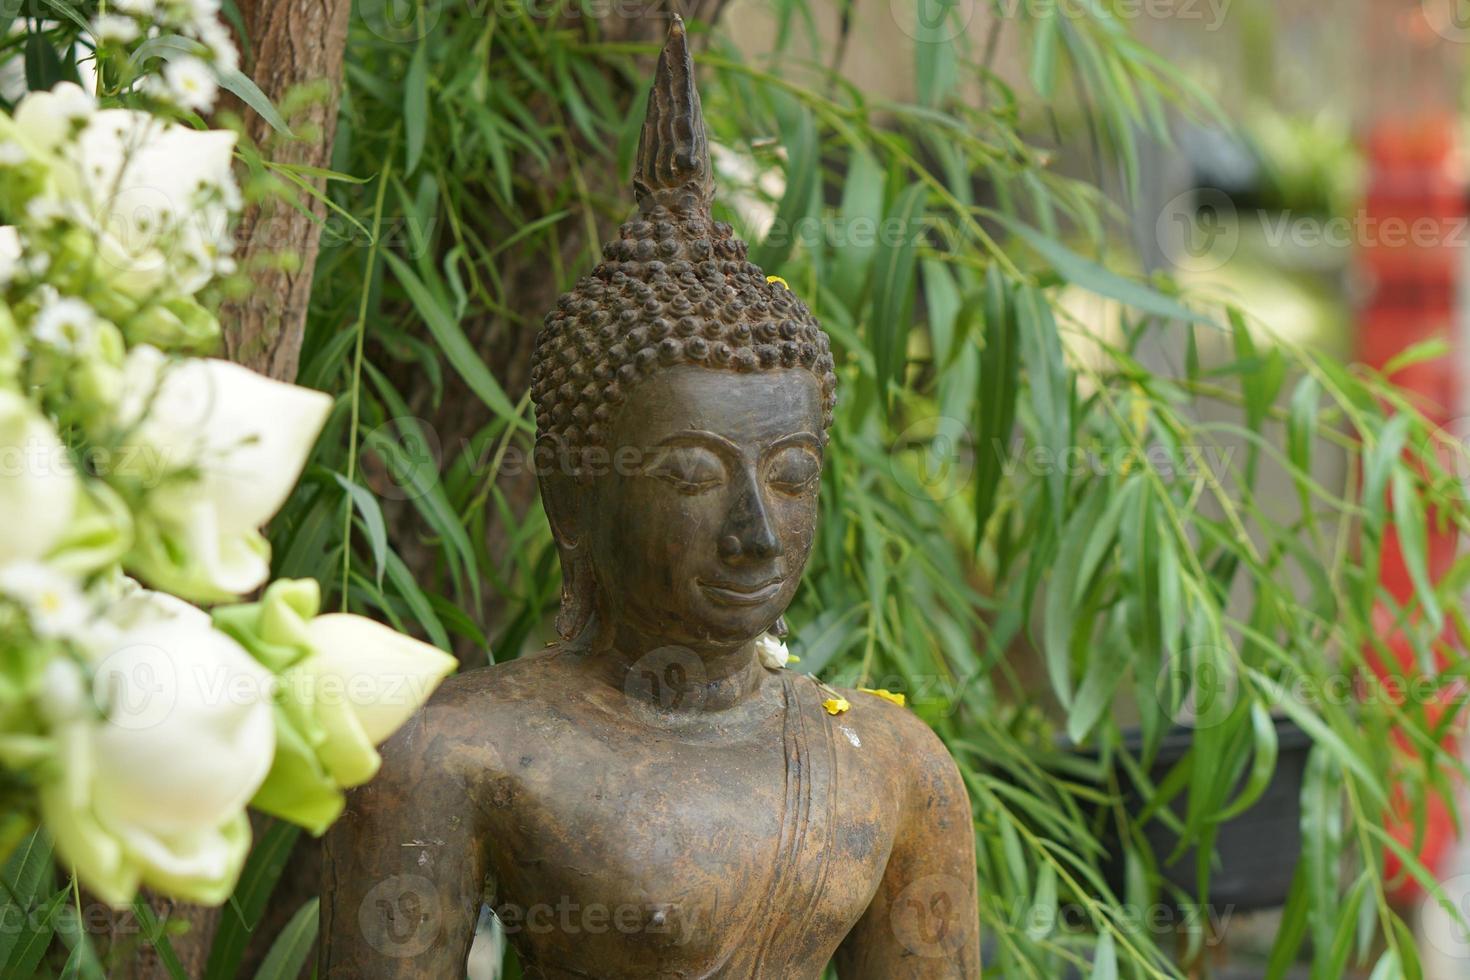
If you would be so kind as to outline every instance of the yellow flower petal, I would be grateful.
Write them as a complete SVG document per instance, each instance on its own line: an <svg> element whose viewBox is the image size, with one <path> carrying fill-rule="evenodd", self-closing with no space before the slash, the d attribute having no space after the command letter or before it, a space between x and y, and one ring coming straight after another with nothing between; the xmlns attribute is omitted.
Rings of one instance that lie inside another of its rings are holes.
<svg viewBox="0 0 1470 980"><path fill-rule="evenodd" d="M831 715L836 716L849 710L851 706L849 702L844 698L840 697L836 697L827 700L822 703L823 708Z"/></svg>
<svg viewBox="0 0 1470 980"><path fill-rule="evenodd" d="M770 275L765 278L768 283L778 283L789 291L790 289L789 285L785 279L779 276Z"/></svg>
<svg viewBox="0 0 1470 980"><path fill-rule="evenodd" d="M883 689L870 689L862 688L861 691L881 698L891 702L901 707L905 706L906 702L905 696L901 693L896 693Z"/></svg>
<svg viewBox="0 0 1470 980"><path fill-rule="evenodd" d="M801 658L795 655L790 655L788 658L788 664L793 663L799 663Z"/></svg>

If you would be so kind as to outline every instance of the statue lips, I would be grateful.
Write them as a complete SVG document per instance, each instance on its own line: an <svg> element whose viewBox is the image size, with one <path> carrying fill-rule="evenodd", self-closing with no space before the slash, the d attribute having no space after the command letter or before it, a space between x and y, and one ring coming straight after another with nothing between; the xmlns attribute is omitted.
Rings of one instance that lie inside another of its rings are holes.
<svg viewBox="0 0 1470 980"><path fill-rule="evenodd" d="M698 583L707 596L712 600L721 604L750 606L762 604L777 596L786 582L783 578L777 577L752 585L745 585L736 583L712 582L701 579Z"/></svg>

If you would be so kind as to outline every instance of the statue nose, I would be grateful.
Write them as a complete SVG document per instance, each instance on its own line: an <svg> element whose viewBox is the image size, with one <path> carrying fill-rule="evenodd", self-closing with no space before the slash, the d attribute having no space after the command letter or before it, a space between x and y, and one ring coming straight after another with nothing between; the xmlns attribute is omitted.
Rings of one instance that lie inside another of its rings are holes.
<svg viewBox="0 0 1470 980"><path fill-rule="evenodd" d="M784 550L757 488L752 485L747 487L732 511L718 545L721 557L727 560L762 560L779 556Z"/></svg>

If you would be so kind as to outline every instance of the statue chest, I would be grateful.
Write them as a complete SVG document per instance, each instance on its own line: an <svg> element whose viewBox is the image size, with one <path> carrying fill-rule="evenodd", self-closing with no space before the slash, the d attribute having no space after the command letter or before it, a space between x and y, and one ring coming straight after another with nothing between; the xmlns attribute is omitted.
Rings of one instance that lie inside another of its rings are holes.
<svg viewBox="0 0 1470 980"><path fill-rule="evenodd" d="M769 740L730 746L657 737L586 739L586 732L565 732L577 742L562 744L553 730L542 745L509 760L491 799L490 881L486 893L517 949L549 977L814 977L865 910L883 875L897 829L894 794L873 793L858 737L837 720L792 703Z"/></svg>

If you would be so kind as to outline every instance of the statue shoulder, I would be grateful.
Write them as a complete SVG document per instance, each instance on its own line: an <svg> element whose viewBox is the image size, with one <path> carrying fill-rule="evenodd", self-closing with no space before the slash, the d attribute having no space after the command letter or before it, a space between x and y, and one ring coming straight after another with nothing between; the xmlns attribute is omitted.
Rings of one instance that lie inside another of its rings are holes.
<svg viewBox="0 0 1470 980"><path fill-rule="evenodd" d="M863 743L877 751L886 763L890 762L914 784L957 784L960 779L956 764L944 743L930 725L912 709L870 692L857 689L841 688L837 691L851 706L840 717L855 729Z"/></svg>
<svg viewBox="0 0 1470 980"><path fill-rule="evenodd" d="M562 657L560 649L554 646L508 661L461 671L446 679L435 692L425 708L443 715L477 714L489 705L508 706L539 700L549 675L559 671Z"/></svg>
<svg viewBox="0 0 1470 980"><path fill-rule="evenodd" d="M499 772L506 749L514 746L531 717L545 710L548 683L558 672L556 649L550 648L506 662L462 671L446 679L420 709L383 747L385 761L399 760L403 769L420 768L426 759L467 779Z"/></svg>

